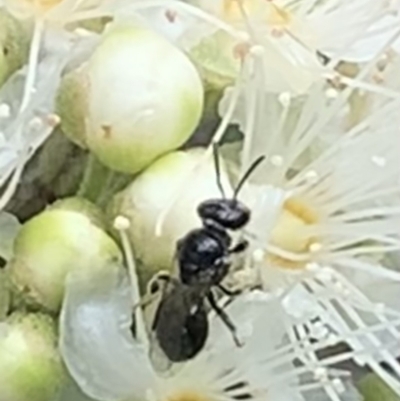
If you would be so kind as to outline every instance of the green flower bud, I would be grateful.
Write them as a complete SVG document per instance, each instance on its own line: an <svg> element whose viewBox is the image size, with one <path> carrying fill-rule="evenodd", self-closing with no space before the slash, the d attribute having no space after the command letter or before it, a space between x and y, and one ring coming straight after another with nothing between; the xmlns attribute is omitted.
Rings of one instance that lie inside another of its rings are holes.
<svg viewBox="0 0 400 401"><path fill-rule="evenodd" d="M144 277L143 269L155 271L162 269L170 269L174 263L174 255L177 241L193 228L201 226L201 221L197 214L197 206L204 200L221 196L217 183L214 163L212 157L204 160L204 152L195 149L188 152L178 151L162 157L148 168L134 180L132 184L114 198L111 212L113 216L123 215L130 220L130 226L127 232L133 245L136 257L142 262L138 267L139 273ZM157 223L160 216L174 199L172 206L165 216L160 235L156 231ZM227 175L222 168L221 176L225 191L229 192L230 186Z"/></svg>
<svg viewBox="0 0 400 401"><path fill-rule="evenodd" d="M190 50L190 55L192 59L198 67L201 72L203 79L210 88L221 90L227 86L232 85L239 74L240 70L240 62L239 58L235 58L235 43L231 37L226 33L222 31L218 31L213 34L204 38L201 42Z"/></svg>
<svg viewBox="0 0 400 401"><path fill-rule="evenodd" d="M74 28L79 28L86 29L86 30L98 33L104 32L103 31L106 25L112 21L111 17L104 16L106 17L92 18L94 19L88 19L73 23L74 24L69 24L68 28L72 30Z"/></svg>
<svg viewBox="0 0 400 401"><path fill-rule="evenodd" d="M89 219L92 224L105 231L107 227L105 217L102 212L97 206L86 199L78 197L71 197L69 198L65 198L57 201L50 206L48 210L61 210L72 211L83 214Z"/></svg>
<svg viewBox="0 0 400 401"><path fill-rule="evenodd" d="M367 375L359 381L357 386L365 401L400 401L400 396L395 393L386 383L375 374L372 373Z"/></svg>
<svg viewBox="0 0 400 401"><path fill-rule="evenodd" d="M85 85L85 77L83 68L79 68L66 74L62 79L56 95L56 113L61 117L61 128L65 135L73 142L77 145L83 148L86 148L85 129L85 116L87 113L87 88Z"/></svg>
<svg viewBox="0 0 400 401"><path fill-rule="evenodd" d="M40 314L30 314L14 313L5 322L0 324L0 399L10 401L53 401L57 395L63 382L65 372L58 352L55 325L50 317Z"/></svg>
<svg viewBox="0 0 400 401"><path fill-rule="evenodd" d="M158 157L182 145L190 136L198 123L201 116L203 104L203 87L196 69L183 53L162 37L153 32L133 26L116 26L108 32L90 59L87 66L88 88L88 108L86 142L90 150L109 168L122 172L135 173L143 169Z"/></svg>
<svg viewBox="0 0 400 401"><path fill-rule="evenodd" d="M17 70L24 64L28 56L28 37L27 33L19 22L5 11L4 9L0 9L0 86Z"/></svg>
<svg viewBox="0 0 400 401"><path fill-rule="evenodd" d="M113 240L102 228L102 219L97 212L93 212L94 206L90 208L85 201L69 200L39 214L24 224L16 238L14 245L14 257L10 264L10 272L12 283L30 300L49 310L57 312L61 305L63 297L65 280L68 273L83 270L96 272L96 268L103 266L108 263L121 260L121 254L119 248Z"/></svg>

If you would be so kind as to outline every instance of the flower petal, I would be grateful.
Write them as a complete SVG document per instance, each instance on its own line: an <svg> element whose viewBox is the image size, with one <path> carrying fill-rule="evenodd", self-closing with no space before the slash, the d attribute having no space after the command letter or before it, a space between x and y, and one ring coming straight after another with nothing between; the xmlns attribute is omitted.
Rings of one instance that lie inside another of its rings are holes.
<svg viewBox="0 0 400 401"><path fill-rule="evenodd" d="M83 391L92 397L104 401L121 400L134 394L138 396L144 395L153 378L150 362L142 345L134 340L130 332L132 307L130 301L129 288L125 273L118 267L103 269L94 280L82 274L75 274L70 276L67 284L65 300L61 315L60 340L60 348L67 366L71 374Z"/></svg>

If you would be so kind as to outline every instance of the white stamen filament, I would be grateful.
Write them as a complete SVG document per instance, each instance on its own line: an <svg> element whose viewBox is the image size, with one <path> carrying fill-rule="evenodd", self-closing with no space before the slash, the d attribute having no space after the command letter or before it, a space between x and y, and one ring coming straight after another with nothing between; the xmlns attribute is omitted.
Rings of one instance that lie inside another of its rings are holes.
<svg viewBox="0 0 400 401"><path fill-rule="evenodd" d="M388 269L374 265L371 265L365 262L352 258L338 258L335 256L332 257L332 262L336 261L337 264L347 269L355 270L367 273L372 276L375 276L380 278L392 280L396 281L400 283L400 274L399 272ZM329 258L327 261L329 262Z"/></svg>
<svg viewBox="0 0 400 401"><path fill-rule="evenodd" d="M353 339L348 343L357 351L362 351L366 354L362 356L366 363L396 392L400 392L400 386L397 380L396 380L381 368L379 364L369 353L365 353L365 346L357 339ZM341 332L347 330L348 325L341 315L331 303L323 298L319 298L320 302L339 326ZM400 375L400 370L398 364L390 354L382 346L377 337L373 336L373 342L372 340L373 347L377 349L378 355L381 355L388 364ZM365 324L360 325L360 319L349 303L344 303L343 299L339 297L335 297L335 300L353 321L356 326L366 330ZM371 333L367 333L367 337L371 340ZM341 360L341 354L336 357ZM309 281L308 284L312 285L313 283Z"/></svg>
<svg viewBox="0 0 400 401"><path fill-rule="evenodd" d="M349 282L345 277L341 275L334 271L334 276L338 282L342 283L346 287L351 291L364 306L363 310L367 310L370 312L375 313L379 321L384 324L387 324L387 328L390 333L396 338L394 339L400 339L400 330L396 329L394 325L389 321L383 313L376 313L377 307L376 309L376 304L372 303L360 290ZM395 315L400 319L400 312L394 311ZM368 328L364 324L360 328ZM385 305L381 305L383 308L383 312L385 309Z"/></svg>
<svg viewBox="0 0 400 401"><path fill-rule="evenodd" d="M258 42L257 41L256 35L253 28L246 11L242 3L242 0L234 0L236 3L238 7L242 17L244 23L246 27L247 31L250 36L254 45Z"/></svg>
<svg viewBox="0 0 400 401"><path fill-rule="evenodd" d="M377 323L366 328L351 329L340 330L337 336L324 339L314 343L310 342L311 334L306 335L303 339L292 338L291 342L270 354L270 358L268 360L271 368L289 362L293 359L293 352L298 352L298 347L303 348L307 345L308 351L316 353L330 347L345 341L349 341L360 337L364 337L367 333L378 333L387 328L387 323ZM355 355L359 355L365 351L357 353L350 351L352 352L342 353L343 357L342 361L351 360ZM307 370L301 370L301 372L297 371L297 373L289 373L290 376L285 376L286 378L291 377L295 377L299 373L306 373ZM400 328L400 318L391 321L391 324ZM324 359L324 366L330 366L329 357ZM380 350L373 347L369 350L372 351L379 352ZM288 327L288 331L289 333L292 327ZM393 342L394 347L398 342ZM321 359L319 362L322 363Z"/></svg>
<svg viewBox="0 0 400 401"><path fill-rule="evenodd" d="M341 257L356 256L372 254L383 254L386 252L391 252L396 251L399 249L398 244L394 245L388 244L390 245L364 246L342 251L338 251L336 254L337 257Z"/></svg>
<svg viewBox="0 0 400 401"><path fill-rule="evenodd" d="M298 325L294 327L294 329L300 338L305 338L305 353L297 354L300 358L310 370L315 372L315 379L319 380L325 392L332 401L340 401L340 399L336 393L335 389L332 384L328 377L328 372L326 368L320 366L319 361L314 352L307 352L307 348L311 343L311 341L307 334L303 325Z"/></svg>
<svg viewBox="0 0 400 401"><path fill-rule="evenodd" d="M256 119L257 113L257 107L261 107L257 101L261 102L261 98L259 98L259 89L256 71L260 69L260 58L257 54L252 57L253 64L252 62L253 72L251 69L250 60L245 60L243 68L249 82L246 86L245 92L246 104L246 125L244 128L244 139L242 155L241 170L242 168L241 174L243 174L251 163L250 156L252 151L251 146L252 145L255 132ZM263 74L261 70L260 74Z"/></svg>
<svg viewBox="0 0 400 401"><path fill-rule="evenodd" d="M222 119L218 128L212 137L211 142L207 150L212 155L213 145L215 144L219 144L223 138L225 132L232 120L241 92L241 89L244 81L245 69L242 64L240 71L240 73L236 81L235 85L233 89L232 96L230 103L225 114Z"/></svg>
<svg viewBox="0 0 400 401"><path fill-rule="evenodd" d="M360 89L370 92L368 93L380 94L390 98L398 99L400 96L400 91L392 90L386 87L372 84L372 83L361 81L360 79L343 76L341 76L341 83L345 84L352 88L356 89Z"/></svg>
<svg viewBox="0 0 400 401"><path fill-rule="evenodd" d="M24 112L30 101L32 93L33 92L36 78L36 71L38 62L40 47L44 25L44 20L38 19L35 23L32 40L30 49L27 72L25 81L23 97L21 103L19 111L20 114Z"/></svg>
<svg viewBox="0 0 400 401"><path fill-rule="evenodd" d="M322 114L309 129L304 132L299 132L299 126L297 126L294 133L294 137L298 136L299 139L296 147L293 147L292 152L287 154L285 169L289 168L300 154L307 148L312 141L319 133L340 110L348 99L354 89L351 87L346 87L325 113ZM376 61L386 50L400 35L400 29L385 44L377 56L377 57L369 61L361 70L357 76L357 79L364 79L375 67Z"/></svg>
<svg viewBox="0 0 400 401"><path fill-rule="evenodd" d="M379 217L388 216L392 217L400 214L400 207L380 207L378 208L366 209L361 211L344 213L333 217L331 219L332 222L349 222L373 217L375 218Z"/></svg>
<svg viewBox="0 0 400 401"><path fill-rule="evenodd" d="M362 242L367 241L374 241L380 244L385 245L396 247L400 250L400 240L394 239L390 237L380 236L376 236L365 234L361 234L355 237L354 236L350 239L345 240L341 241L337 241L333 240L330 244L325 247L329 252L333 253L349 247L361 247L366 246L361 244ZM343 228L343 234L347 234L345 228Z"/></svg>
<svg viewBox="0 0 400 401"><path fill-rule="evenodd" d="M266 245L266 251L271 254L294 262L305 262L309 260L311 256L307 253L297 253L291 252L271 244Z"/></svg>
<svg viewBox="0 0 400 401"><path fill-rule="evenodd" d="M149 341L146 329L142 308L138 306L140 299L140 295L138 279L133 251L127 232L130 226L130 220L123 216L117 216L114 222L114 228L119 231L120 236L125 257L128 268L131 285L131 292L132 304L135 309L135 316L136 332L137 338L148 350L149 346Z"/></svg>
<svg viewBox="0 0 400 401"><path fill-rule="evenodd" d="M337 152L344 145L350 140L360 135L365 131L368 130L371 124L376 121L383 121L387 115L398 110L400 103L396 101L383 105L380 109L376 110L364 119L357 125L347 132L345 136L332 145L320 155L311 163L308 166L304 171L290 179L287 185L291 188L295 188L305 180L306 185L310 185L307 181L305 175L308 170L322 171L327 163ZM300 123L296 126L296 132L302 120L300 119ZM315 103L313 106L316 107Z"/></svg>
<svg viewBox="0 0 400 401"><path fill-rule="evenodd" d="M19 184L21 176L28 158L28 152L24 149L22 149L14 171L13 172L9 182L5 190L1 195L0 200L0 211L4 209L14 194Z"/></svg>
<svg viewBox="0 0 400 401"><path fill-rule="evenodd" d="M374 350L379 354L380 348L370 347L368 356L366 356L366 352L363 348L347 352L344 352L333 356L322 358L318 360L318 367L329 367L345 361L354 360L361 358L369 358L368 362L373 370L387 383L395 390L398 385L397 381L369 356ZM303 337L300 342L292 335L292 341L291 343L295 348L296 355L301 354L305 351L301 349L306 347L308 351L316 352L324 348L319 348L309 341L308 335L305 336L306 340ZM290 372L282 374L276 381L282 381L292 379L298 377L299 375L308 373L310 370L310 366L302 366ZM343 338L343 331L340 331L341 337L337 343L344 340L348 340L348 338ZM283 361L283 357L280 357L278 367ZM326 342L326 346L332 346L332 343ZM287 359L290 360L294 355L289 355ZM270 366L274 366L272 362ZM302 348L297 348L298 345ZM348 336L353 338L355 336Z"/></svg>
<svg viewBox="0 0 400 401"><path fill-rule="evenodd" d="M356 196L352 197L350 203L346 203L347 207L362 201L366 202L377 199L383 199L387 197L399 195L400 193L400 187L394 186L393 187L385 188L384 189L380 188L376 190L371 191L366 194L360 194L360 196ZM333 211L342 209L345 205L337 203L331 203L328 210L332 213Z"/></svg>

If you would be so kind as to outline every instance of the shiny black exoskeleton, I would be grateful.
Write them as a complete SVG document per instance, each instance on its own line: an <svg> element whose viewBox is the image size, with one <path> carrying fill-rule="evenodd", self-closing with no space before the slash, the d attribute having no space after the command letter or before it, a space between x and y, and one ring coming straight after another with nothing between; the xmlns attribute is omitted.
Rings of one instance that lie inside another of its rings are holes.
<svg viewBox="0 0 400 401"><path fill-rule="evenodd" d="M204 294L196 288L184 285L180 281L170 277L162 277L164 282L163 295L155 315L152 325L158 344L167 357L172 362L180 362L193 358L203 347L207 339L209 328L207 314L204 301Z"/></svg>
<svg viewBox="0 0 400 401"><path fill-rule="evenodd" d="M161 275L156 278L164 282L162 290L162 297L154 317L152 325L152 330L155 334L157 342L162 351L171 363L182 362L192 358L203 348L207 339L209 330L209 325L205 303L206 297L210 305L224 322L232 333L236 345L241 345L236 335L235 327L226 313L217 303L214 295L210 288L206 289L200 286L194 286L186 285L179 280L168 275Z"/></svg>
<svg viewBox="0 0 400 401"><path fill-rule="evenodd" d="M217 181L223 197L219 199L213 199L202 202L198 207L197 212L201 219L203 227L190 232L177 243L177 254L180 278L185 285L198 285L207 287L220 286L221 281L225 278L229 270L232 254L243 252L247 246L247 241L242 241L232 246L232 240L228 232L243 229L250 220L251 213L248 207L238 200L237 196L244 183L257 166L263 161L264 157L259 157L249 168L239 183L232 198L226 198L222 186L220 178L218 156L216 148L214 152L217 175Z"/></svg>
<svg viewBox="0 0 400 401"><path fill-rule="evenodd" d="M230 266L230 259L232 254L243 252L247 246L247 241L242 241L232 247L232 241L227 229L236 230L244 227L250 217L250 211L243 205L239 202L235 201L236 204L228 204L228 200L208 200L199 206L198 210L203 223L203 228L193 230L180 240L177 245L177 254L180 278L184 284L191 285L199 285L208 287L220 285L221 281L226 277Z"/></svg>
<svg viewBox="0 0 400 401"><path fill-rule="evenodd" d="M243 240L233 245L229 231L241 230L250 220L251 211L237 199L238 193L247 179L257 166L263 161L264 157L258 158L250 167L240 181L235 190L232 198L226 198L221 181L217 148L215 146L214 153L218 185L221 191L222 198L208 200L200 204L197 210L202 222L202 227L191 231L177 243L177 257L179 272L179 280L169 278L169 289L164 292L153 323L153 329L156 335L159 345L168 358L174 362L183 361L194 357L203 347L208 335L208 323L204 300L207 299L210 306L222 320L231 332L236 345L240 345L234 325L227 314L218 304L212 288L217 286L225 295L233 296L237 293L228 290L221 283L228 273L230 268L232 255L243 252L249 244Z"/></svg>

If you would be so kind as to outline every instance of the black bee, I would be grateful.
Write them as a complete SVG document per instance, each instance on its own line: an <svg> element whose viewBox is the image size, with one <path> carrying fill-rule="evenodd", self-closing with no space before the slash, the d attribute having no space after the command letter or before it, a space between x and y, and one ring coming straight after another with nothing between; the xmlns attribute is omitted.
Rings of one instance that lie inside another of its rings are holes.
<svg viewBox="0 0 400 401"><path fill-rule="evenodd" d="M214 154L217 178L217 182L222 194L222 198L208 200L201 203L197 210L202 222L202 227L191 231L177 242L178 279L162 275L161 279L168 283L165 288L153 322L152 328L155 334L160 347L170 361L178 362L193 358L203 347L208 335L208 323L205 299L222 320L231 332L236 345L241 346L236 334L236 328L224 310L218 304L212 288L217 287L226 295L232 297L238 294L225 288L221 283L228 273L232 259L232 255L243 252L249 244L243 240L232 246L232 238L228 232L243 229L249 221L251 213L248 207L237 199L240 190L247 179L263 160L263 156L256 159L239 182L235 190L232 198L226 198L221 182L218 150L214 146Z"/></svg>

